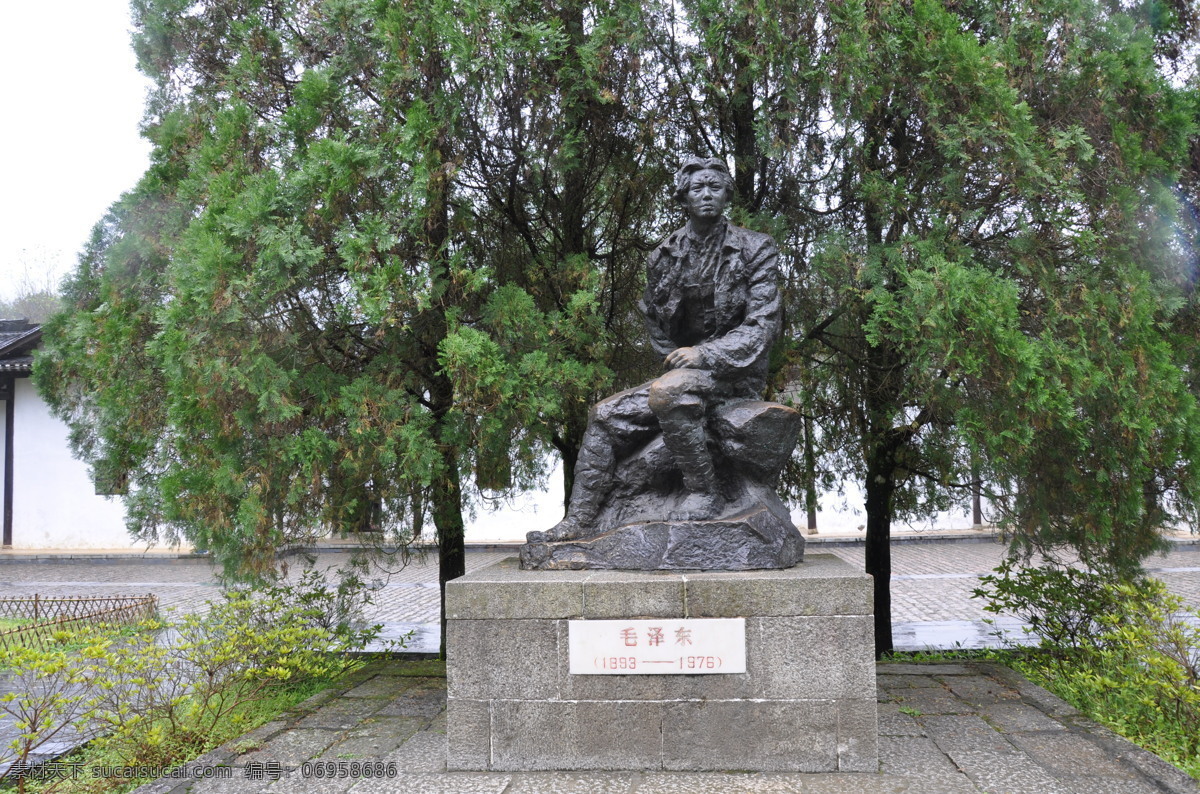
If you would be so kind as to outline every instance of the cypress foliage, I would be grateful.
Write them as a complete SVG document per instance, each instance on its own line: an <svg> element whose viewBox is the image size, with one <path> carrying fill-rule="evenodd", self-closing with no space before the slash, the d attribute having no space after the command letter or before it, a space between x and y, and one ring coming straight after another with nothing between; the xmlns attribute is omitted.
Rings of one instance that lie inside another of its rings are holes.
<svg viewBox="0 0 1200 794"><path fill-rule="evenodd" d="M97 471L128 480L131 528L144 538L186 536L247 574L268 570L276 547L327 529L384 530L406 542L432 520L442 551L442 581L462 573L462 517L479 495L539 484L550 453L562 456L569 480L591 402L654 371L635 308L646 250L677 221L667 202L669 174L682 152L727 158L736 173L735 221L773 234L782 246L790 332L775 353L777 391L796 390L813 429L790 471L794 490L855 477L866 494L868 569L875 577L878 651L890 649L890 523L966 501L976 480L1020 549L1077 550L1087 564L1123 575L1159 546L1157 526L1194 517L1200 420L1196 402L1196 211L1200 178L1195 0L1119 3L1096 0L820 0L790 9L754 0L664 2L480 0L415 4L377 0L135 0L136 43L142 69L156 81L145 124L154 148L151 170L100 224L65 292L68 308L49 323L36 379Z"/></svg>

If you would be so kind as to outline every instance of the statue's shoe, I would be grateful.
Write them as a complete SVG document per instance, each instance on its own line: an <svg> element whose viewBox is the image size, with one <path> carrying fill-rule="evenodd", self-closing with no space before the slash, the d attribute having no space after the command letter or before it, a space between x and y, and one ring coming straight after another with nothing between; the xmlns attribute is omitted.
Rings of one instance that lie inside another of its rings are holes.
<svg viewBox="0 0 1200 794"><path fill-rule="evenodd" d="M527 533L527 542L532 544L556 542L577 539L584 535L578 519L568 516L548 530L544 531L534 531Z"/></svg>
<svg viewBox="0 0 1200 794"><path fill-rule="evenodd" d="M697 521L712 520L720 517L725 507L725 501L719 493L704 493L694 492L689 494L679 506L668 514L668 519L672 521Z"/></svg>

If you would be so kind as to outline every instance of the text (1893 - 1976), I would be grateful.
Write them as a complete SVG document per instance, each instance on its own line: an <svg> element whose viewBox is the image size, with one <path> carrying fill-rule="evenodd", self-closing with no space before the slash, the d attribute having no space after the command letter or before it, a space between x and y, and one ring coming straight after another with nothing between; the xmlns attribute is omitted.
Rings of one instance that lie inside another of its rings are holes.
<svg viewBox="0 0 1200 794"><path fill-rule="evenodd" d="M745 618L721 618L717 619L680 619L570 620L568 627L570 673L584 675L732 674L746 672Z"/></svg>

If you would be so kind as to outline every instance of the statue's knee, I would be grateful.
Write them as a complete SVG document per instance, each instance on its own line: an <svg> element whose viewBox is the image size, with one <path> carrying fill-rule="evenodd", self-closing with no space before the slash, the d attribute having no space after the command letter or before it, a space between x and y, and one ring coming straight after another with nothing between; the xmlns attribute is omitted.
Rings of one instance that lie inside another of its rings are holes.
<svg viewBox="0 0 1200 794"><path fill-rule="evenodd" d="M669 388L656 381L650 385L648 400L648 404L650 408L656 415L660 415L665 411L669 410L670 406L674 403L675 396Z"/></svg>
<svg viewBox="0 0 1200 794"><path fill-rule="evenodd" d="M705 409L704 402L699 396L689 393L678 393L671 390L665 390L657 391L652 388L649 402L651 410L660 421L667 418L697 420L703 417Z"/></svg>
<svg viewBox="0 0 1200 794"><path fill-rule="evenodd" d="M589 413L589 423L597 422L608 425L614 422L630 422L635 423L644 422L648 414L646 389L644 388L632 389L617 393L595 404Z"/></svg>

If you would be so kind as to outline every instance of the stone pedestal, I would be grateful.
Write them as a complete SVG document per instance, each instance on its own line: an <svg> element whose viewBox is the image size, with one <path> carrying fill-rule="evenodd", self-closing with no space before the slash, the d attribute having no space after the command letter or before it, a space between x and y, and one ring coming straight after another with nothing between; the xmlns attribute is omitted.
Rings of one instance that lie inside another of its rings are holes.
<svg viewBox="0 0 1200 794"><path fill-rule="evenodd" d="M787 570L735 572L522 571L514 557L446 584L447 644L448 746L451 770L733 770L824 772L878 770L876 691L870 578L832 555L810 554L801 565ZM746 673L707 675L570 675L567 629L571 620L732 618L745 617Z"/></svg>

